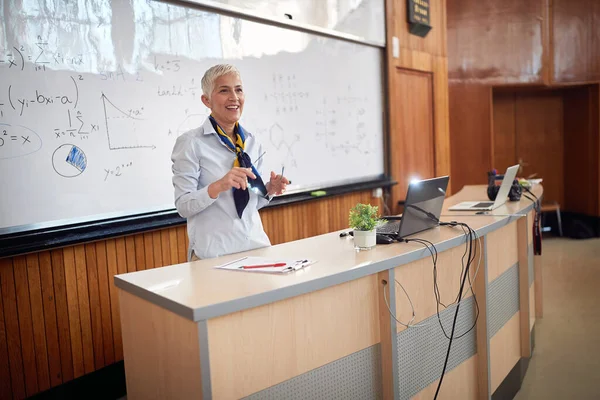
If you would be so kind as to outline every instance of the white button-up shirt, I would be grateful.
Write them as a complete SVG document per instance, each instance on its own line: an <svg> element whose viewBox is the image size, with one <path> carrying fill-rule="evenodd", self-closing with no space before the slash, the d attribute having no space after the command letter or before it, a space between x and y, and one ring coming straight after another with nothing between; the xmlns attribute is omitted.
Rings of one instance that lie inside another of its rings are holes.
<svg viewBox="0 0 600 400"><path fill-rule="evenodd" d="M249 190L250 199L240 219L237 214L232 189L221 192L215 200L208 195L208 185L222 178L232 167L236 156L219 138L208 117L201 127L188 131L177 138L172 154L172 165L175 205L179 214L187 220L187 231L189 239L188 260L191 260L192 250L197 257L204 259L268 246L272 244L264 231L258 210L270 201ZM261 145L251 133L246 131L245 151L255 161L264 151ZM254 165L266 184L270 176L262 173L262 158Z"/></svg>

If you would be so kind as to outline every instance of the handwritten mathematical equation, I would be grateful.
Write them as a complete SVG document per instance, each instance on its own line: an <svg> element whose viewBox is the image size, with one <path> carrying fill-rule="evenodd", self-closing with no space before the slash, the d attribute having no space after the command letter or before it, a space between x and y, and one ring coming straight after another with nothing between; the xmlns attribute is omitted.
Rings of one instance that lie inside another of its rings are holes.
<svg viewBox="0 0 600 400"><path fill-rule="evenodd" d="M17 90L11 85L8 86L8 98L10 106L22 116L25 110L35 106L39 107L43 107L55 105L59 105L74 109L76 108L79 100L79 90L77 82L75 78L71 77L72 87L70 92L63 91L51 93L36 89L33 91L28 91L25 93L16 94Z"/></svg>
<svg viewBox="0 0 600 400"><path fill-rule="evenodd" d="M176 84L165 86L158 85L157 90L157 95L160 97L182 97L190 94L195 101L196 95L199 89L199 88L195 83L195 79L191 79L190 83L186 85L182 84Z"/></svg>
<svg viewBox="0 0 600 400"><path fill-rule="evenodd" d="M78 137L82 140L88 139L91 133L99 131L99 124L87 123L84 120L81 111L77 111L74 115L71 112L71 110L67 110L68 118L68 128L54 128L53 132L55 136L55 139L60 139L64 137Z"/></svg>
<svg viewBox="0 0 600 400"><path fill-rule="evenodd" d="M75 67L80 66L84 64L84 59L83 54L69 55L63 54L59 52L54 52L48 49L48 41L41 36L37 36L37 40L30 48L23 45L17 45L5 51L0 57L0 68L3 67L10 69L15 69L23 71L25 67L26 61L30 63L35 71L46 71L46 67L52 64L57 65L65 65Z"/></svg>
<svg viewBox="0 0 600 400"><path fill-rule="evenodd" d="M15 144L23 146L28 144L31 145L31 139L29 135L23 136L25 135L14 135L9 133L8 129L6 129L2 126L0 130L0 147L7 145L12 142L15 142Z"/></svg>
<svg viewBox="0 0 600 400"><path fill-rule="evenodd" d="M156 55L154 55L154 67L156 71L161 72L178 72L181 68L181 59L168 59L163 61L159 61Z"/></svg>
<svg viewBox="0 0 600 400"><path fill-rule="evenodd" d="M120 81L124 82L130 80L139 82L143 82L143 78L140 71L136 71L134 77L133 77L125 72L120 64L113 70L99 70L100 80L107 81Z"/></svg>
<svg viewBox="0 0 600 400"><path fill-rule="evenodd" d="M111 169L107 169L105 168L104 170L106 174L104 180L105 181L107 180L109 176L116 176L114 177L122 176L122 172L126 169L127 169L133 165L133 161L128 162L130 163L124 163L115 167Z"/></svg>

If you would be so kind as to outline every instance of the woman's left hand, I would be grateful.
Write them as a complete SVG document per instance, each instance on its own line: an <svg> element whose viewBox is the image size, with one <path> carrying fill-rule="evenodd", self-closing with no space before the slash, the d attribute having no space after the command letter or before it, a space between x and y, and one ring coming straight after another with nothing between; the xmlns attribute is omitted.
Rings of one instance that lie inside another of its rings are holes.
<svg viewBox="0 0 600 400"><path fill-rule="evenodd" d="M275 174L275 172L271 171L270 180L267 185L268 194L272 196L275 195L280 195L284 193L286 189L286 186L290 183L288 179L281 175Z"/></svg>

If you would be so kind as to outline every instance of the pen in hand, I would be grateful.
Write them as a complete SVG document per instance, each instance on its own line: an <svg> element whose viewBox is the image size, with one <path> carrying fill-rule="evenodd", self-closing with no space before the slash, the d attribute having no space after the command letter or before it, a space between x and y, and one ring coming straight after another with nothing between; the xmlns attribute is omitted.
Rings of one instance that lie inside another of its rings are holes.
<svg viewBox="0 0 600 400"><path fill-rule="evenodd" d="M285 166L283 165L282 164L281 179L285 178L284 177L284 170ZM289 179L288 182L288 184L291 184L292 183Z"/></svg>

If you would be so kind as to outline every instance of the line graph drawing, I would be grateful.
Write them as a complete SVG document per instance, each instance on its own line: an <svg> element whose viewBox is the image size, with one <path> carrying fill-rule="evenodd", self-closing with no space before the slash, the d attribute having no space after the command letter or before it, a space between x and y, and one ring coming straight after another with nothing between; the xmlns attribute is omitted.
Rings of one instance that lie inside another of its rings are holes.
<svg viewBox="0 0 600 400"><path fill-rule="evenodd" d="M155 145L138 143L137 127L138 121L144 121L144 119L136 117L124 111L118 107L102 92L101 98L103 103L103 107L105 123L105 127L108 140L109 150L141 149L156 149Z"/></svg>
<svg viewBox="0 0 600 400"><path fill-rule="evenodd" d="M204 113L196 113L187 115L177 128L177 133L176 131L177 137L184 133L190 130L198 127L202 125L203 121L207 118L208 115Z"/></svg>

